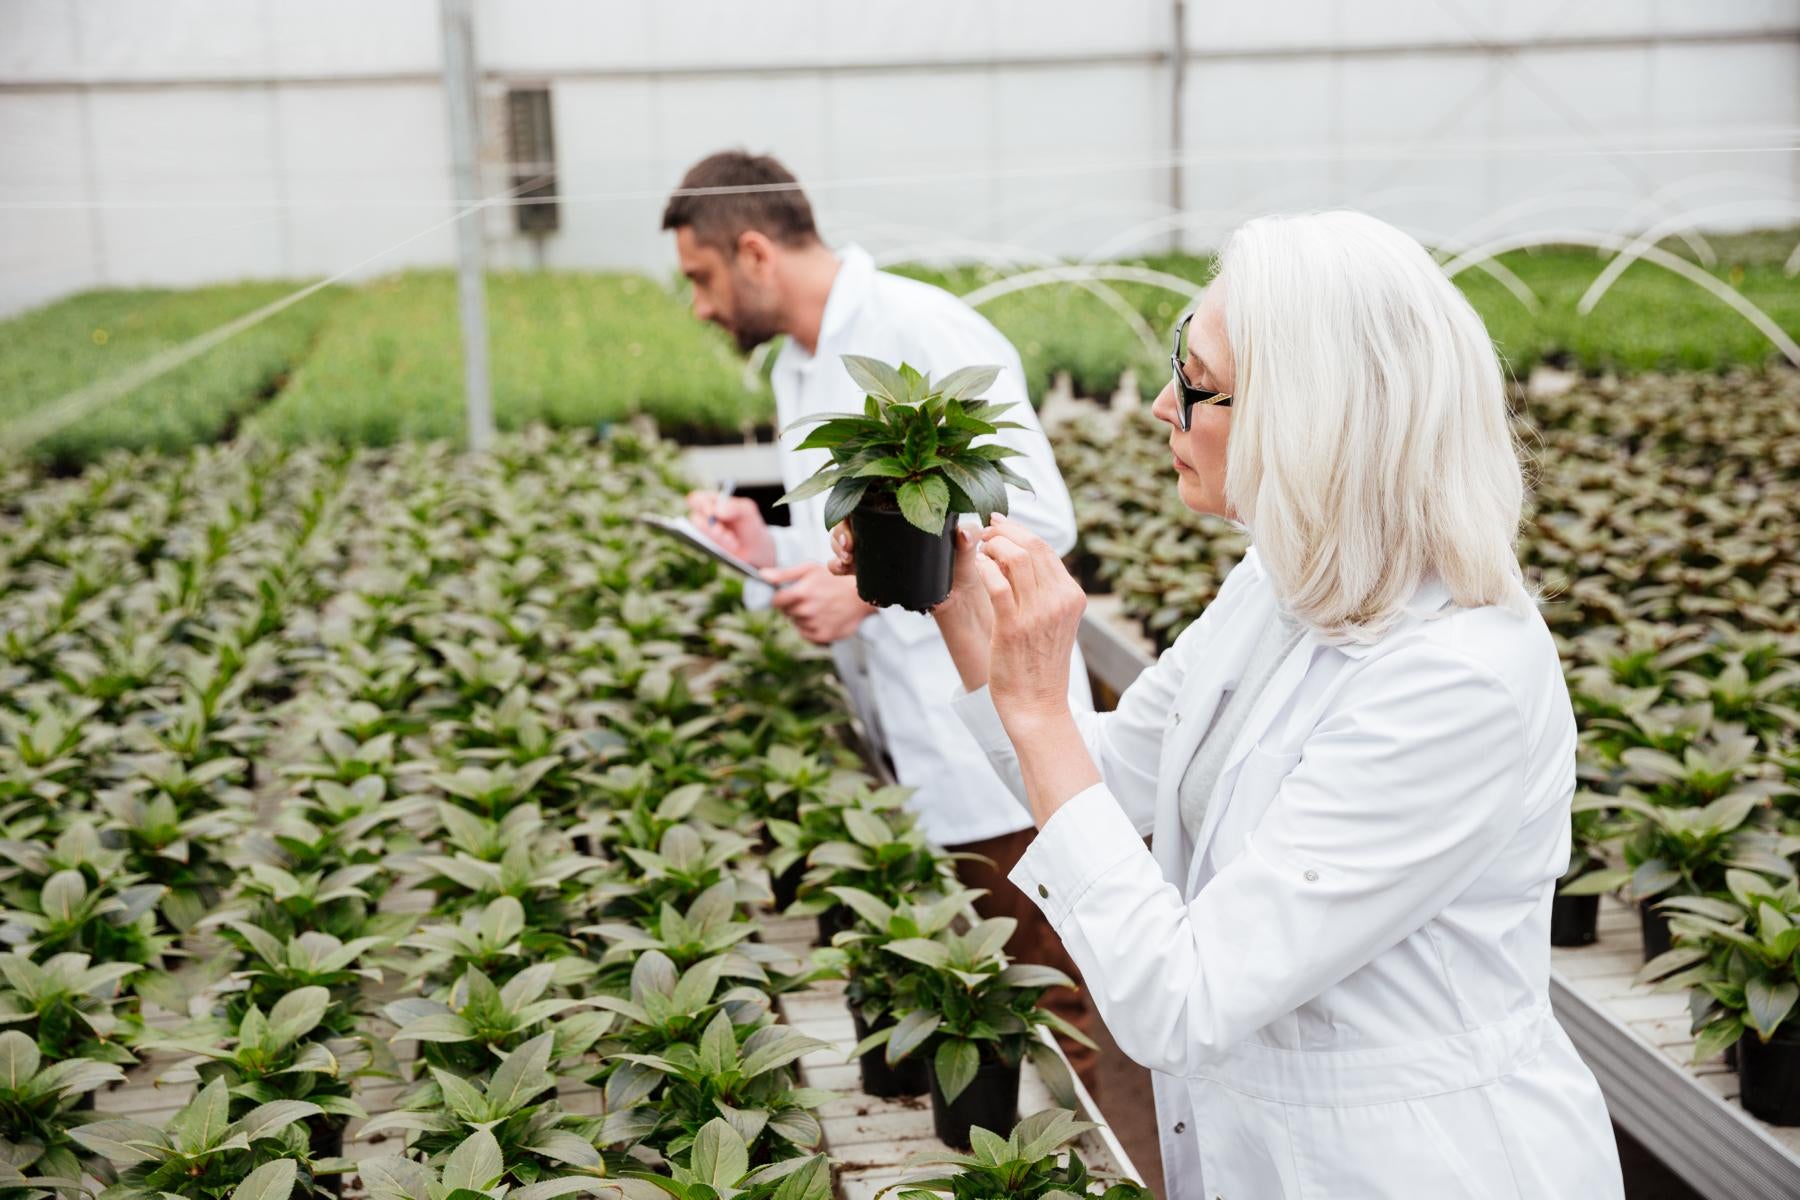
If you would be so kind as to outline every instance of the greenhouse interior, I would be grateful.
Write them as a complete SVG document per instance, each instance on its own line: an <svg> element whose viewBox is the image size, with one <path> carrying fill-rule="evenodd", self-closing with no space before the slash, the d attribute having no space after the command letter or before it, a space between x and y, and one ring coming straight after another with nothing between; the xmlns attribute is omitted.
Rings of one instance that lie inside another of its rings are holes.
<svg viewBox="0 0 1800 1200"><path fill-rule="evenodd" d="M0 1195L21 1200L657 1200L1790 1199L1800 1195L1800 2L1016 0L0 0Z"/></svg>

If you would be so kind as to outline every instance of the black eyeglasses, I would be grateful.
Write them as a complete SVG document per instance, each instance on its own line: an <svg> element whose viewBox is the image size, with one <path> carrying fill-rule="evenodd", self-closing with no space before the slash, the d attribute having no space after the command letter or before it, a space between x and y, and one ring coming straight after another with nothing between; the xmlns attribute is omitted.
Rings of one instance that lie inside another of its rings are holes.
<svg viewBox="0 0 1800 1200"><path fill-rule="evenodd" d="M1185 375L1183 364L1187 356L1187 331L1194 314L1190 313L1182 321L1176 331L1171 363L1177 398L1176 416L1181 432L1190 431L1192 409L1198 405L1231 406L1232 396L1228 393L1207 390L1193 385Z"/></svg>

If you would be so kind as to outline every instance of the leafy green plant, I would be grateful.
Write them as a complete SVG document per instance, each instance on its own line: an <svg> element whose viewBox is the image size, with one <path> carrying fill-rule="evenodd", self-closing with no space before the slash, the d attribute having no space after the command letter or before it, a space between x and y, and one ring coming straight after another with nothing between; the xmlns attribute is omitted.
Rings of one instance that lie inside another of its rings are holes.
<svg viewBox="0 0 1800 1200"><path fill-rule="evenodd" d="M1724 890L1726 870L1732 866L1756 868L1771 864L1768 836L1749 823L1763 801L1750 794L1732 793L1701 807L1680 807L1651 803L1630 789L1607 801L1609 806L1636 816L1637 824L1622 846L1626 868L1593 871L1562 888L1564 895L1597 894L1625 886L1635 900L1643 901L1667 894L1701 896ZM1776 857L1775 868L1785 873L1785 865Z"/></svg>
<svg viewBox="0 0 1800 1200"><path fill-rule="evenodd" d="M1011 917L974 921L964 933L945 928L931 937L902 938L883 943L883 951L912 965L898 968L909 977L897 986L915 1007L898 1016L896 1024L869 1034L855 1049L856 1056L883 1044L890 1065L922 1049L930 1054L937 1085L946 1101L954 1101L974 1078L983 1058L1015 1066L1029 1056L1058 1100L1073 1106L1075 1089L1067 1065L1053 1047L1035 1034L1044 1026L1091 1047L1092 1041L1057 1015L1037 1005L1042 993L1051 986L1074 987L1067 975L1051 966L1011 963L1002 949L1017 924Z"/></svg>
<svg viewBox="0 0 1800 1200"><path fill-rule="evenodd" d="M845 355L844 366L866 394L864 412L820 414L803 418L784 430L818 424L796 450L826 449L832 460L777 502L785 505L830 491L825 506L825 526L834 528L862 503L891 505L914 526L933 535L942 533L950 513L976 513L984 524L992 513L1008 512L1007 484L1031 491L1030 483L1002 461L1022 452L996 442L973 446L974 439L1021 426L998 417L1014 405L978 401L999 375L999 367L969 367L950 373L936 384L906 363L897 368L865 356Z"/></svg>
<svg viewBox="0 0 1800 1200"><path fill-rule="evenodd" d="M688 1163L672 1165L672 1178L636 1173L615 1181L626 1200L660 1200L667 1195L682 1200L827 1200L832 1194L830 1162L823 1154L789 1159L753 1168L749 1150L742 1135L732 1123L718 1117L704 1125L694 1139Z"/></svg>
<svg viewBox="0 0 1800 1200"><path fill-rule="evenodd" d="M728 1011L718 1010L696 1040L665 1043L655 1053L627 1052L617 1056L640 1070L628 1074L637 1089L652 1085L641 1101L622 1108L610 1108L614 1092L609 1088L609 1114L602 1136L607 1141L650 1141L670 1157L685 1153L708 1123L723 1116L750 1147L755 1158L779 1160L818 1146L823 1131L810 1110L833 1097L831 1092L798 1086L790 1066L811 1050L829 1048L827 1044L781 1024L737 1025Z"/></svg>
<svg viewBox="0 0 1800 1200"><path fill-rule="evenodd" d="M897 972L883 948L891 941L935 938L968 910L978 893L955 886L943 893L919 892L887 903L860 889L833 885L825 890L854 913L858 921L851 929L834 934L831 947L817 951L814 958L846 978L846 1001L871 1030L879 1027L896 1013L918 1006L910 984L918 978L915 973Z"/></svg>
<svg viewBox="0 0 1800 1200"><path fill-rule="evenodd" d="M547 995L557 972L553 963L538 963L517 972L499 988L475 967L468 968L442 999L412 996L389 1003L382 1011L398 1027L393 1042L413 1041L421 1044L421 1056L427 1064L470 1077L493 1069L497 1060L544 1031L554 1034L551 1062L567 1062L588 1051L610 1026L613 1014L590 1011L593 1002L574 997Z"/></svg>
<svg viewBox="0 0 1800 1200"><path fill-rule="evenodd" d="M1132 1181L1103 1182L1092 1179L1078 1153L1069 1144L1095 1125L1080 1121L1068 1110L1049 1109L1021 1120L1005 1139L980 1127L971 1130L972 1154L930 1158L924 1165L958 1168L952 1173L910 1179L883 1189L878 1196L897 1193L897 1200L936 1200L945 1194L957 1200L1075 1200L1094 1196L1104 1200L1153 1200L1151 1191Z"/></svg>
<svg viewBox="0 0 1800 1200"><path fill-rule="evenodd" d="M597 974L598 966L575 953L576 943L562 933L533 929L527 925L522 905L514 897L501 896L480 909L462 912L456 922L426 925L400 945L422 952L409 970L413 976L444 982L456 980L472 967L491 979L509 979L516 973L546 960L553 968L552 986L571 987Z"/></svg>
<svg viewBox="0 0 1800 1200"><path fill-rule="evenodd" d="M144 1049L182 1052L192 1056L163 1075L164 1082L225 1080L230 1090L231 1108L241 1111L279 1099L306 1100L319 1107L321 1115L347 1118L367 1115L351 1097L352 1079L370 1064L373 1056L366 1036L315 1038L332 1004L331 992L322 986L306 986L283 995L266 1014L252 1003L234 1028L210 1020L174 1036L149 1036L143 1039Z"/></svg>
<svg viewBox="0 0 1800 1200"><path fill-rule="evenodd" d="M432 1161L445 1162L475 1133L485 1131L495 1139L508 1181L529 1184L555 1177L567 1166L596 1175L611 1173L593 1140L600 1122L565 1112L553 1097L556 1080L550 1069L554 1035L546 1032L527 1041L505 1057L486 1080L465 1078L442 1068L429 1067L430 1079L403 1099L403 1108L376 1117L364 1127L365 1135L388 1130L403 1130L412 1134L412 1147Z"/></svg>
<svg viewBox="0 0 1800 1200"><path fill-rule="evenodd" d="M120 1066L73 1057L47 1063L30 1037L16 1030L0 1031L0 1160L17 1172L36 1170L39 1179L61 1181L55 1184L41 1183L29 1185L60 1190L80 1179L86 1155L73 1133L93 1118L91 1113L80 1111L85 1098L96 1089L124 1080ZM0 1188L8 1184L0 1177Z"/></svg>
<svg viewBox="0 0 1800 1200"><path fill-rule="evenodd" d="M70 952L54 955L37 964L21 952L0 955L0 972L7 985L0 993L0 1023L30 1037L42 1053L55 1062L78 1057L127 1066L137 1062L130 1048L142 1027L130 1010L119 1011L120 983L142 969L134 963L93 962L88 955Z"/></svg>
<svg viewBox="0 0 1800 1200"><path fill-rule="evenodd" d="M1670 923L1676 946L1643 966L1639 981L1659 981L1659 989L1689 988L1696 1041L1693 1061L1702 1062L1737 1042L1747 1029L1766 1044L1788 1025L1800 998L1796 955L1800 948L1800 883L1790 876L1778 884L1754 872L1734 869L1727 872L1728 898L1690 896L1671 898L1665 906L1674 911Z"/></svg>
<svg viewBox="0 0 1800 1200"><path fill-rule="evenodd" d="M506 1184L509 1173L499 1141L487 1130L477 1130L452 1149L440 1169L399 1156L383 1156L366 1160L359 1165L362 1183L369 1200L470 1200L471 1196L496 1200L551 1200L560 1196L583 1193L596 1194L617 1193L613 1181L578 1175L551 1176L521 1187Z"/></svg>
<svg viewBox="0 0 1800 1200"><path fill-rule="evenodd" d="M230 1100L227 1082L222 1078L213 1080L160 1129L136 1120L113 1118L94 1121L71 1131L76 1142L114 1164L119 1179L101 1194L107 1200L158 1200L170 1194L202 1200L227 1200L259 1170L281 1159L297 1160L296 1176L307 1195L313 1195L305 1120L320 1113L318 1105L298 1100L277 1100L257 1106L235 1121L227 1119ZM285 1176L286 1168L275 1168L257 1178L273 1183Z"/></svg>

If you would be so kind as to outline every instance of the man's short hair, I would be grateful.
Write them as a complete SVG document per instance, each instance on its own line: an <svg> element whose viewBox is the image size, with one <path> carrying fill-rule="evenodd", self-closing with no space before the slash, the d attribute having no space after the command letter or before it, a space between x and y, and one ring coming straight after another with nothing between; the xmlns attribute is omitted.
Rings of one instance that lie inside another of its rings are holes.
<svg viewBox="0 0 1800 1200"><path fill-rule="evenodd" d="M741 234L753 229L782 245L799 246L819 240L810 203L791 172L772 155L753 156L739 149L710 154L689 170L665 208L662 221L664 231L690 226L698 241L733 256ZM747 189L709 193L708 189Z"/></svg>

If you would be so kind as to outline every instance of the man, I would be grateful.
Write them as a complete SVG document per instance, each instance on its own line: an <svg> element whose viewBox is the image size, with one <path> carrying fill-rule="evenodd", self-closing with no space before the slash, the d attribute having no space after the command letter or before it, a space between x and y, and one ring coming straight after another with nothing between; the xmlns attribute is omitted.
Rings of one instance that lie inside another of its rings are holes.
<svg viewBox="0 0 1800 1200"><path fill-rule="evenodd" d="M787 338L771 374L780 429L809 414L862 409L863 395L842 365L841 355L857 353L897 365L903 361L935 378L967 365L999 365L1002 371L986 399L1017 404L1006 416L1024 428L1002 431L1001 440L1023 452L1007 462L1033 484L1034 492L1008 495L1013 516L1064 554L1077 538L1071 501L1028 397L1020 357L1002 334L961 300L927 284L878 271L868 254L855 246L836 253L819 238L808 200L791 173L772 157L729 151L707 157L689 171L664 211L663 229L674 231L682 272L692 284L694 316L722 326L746 352L780 334ZM984 916L1012 916L1019 923L1009 951L1020 961L1048 963L1075 975L1075 968L1045 918L1005 878L1031 839L1032 824L948 704L959 677L930 615L871 607L857 596L854 578L831 575L825 564L832 557L821 496L794 504L790 528L767 526L754 502L697 491L688 497L691 515L729 549L761 568L776 590L771 600L808 640L831 647L860 718L904 785L914 789L911 802L927 835L941 847L983 855L994 864L961 861L963 883L989 891L976 905ZM780 457L785 486L795 488L829 458L827 450L795 451L804 429L782 438ZM1094 1028L1093 1012L1084 995L1055 988L1046 1000L1084 1030ZM1092 710L1086 672L1077 651L1071 674L1071 703ZM1072 1063L1093 1088L1092 1051L1066 1042Z"/></svg>

